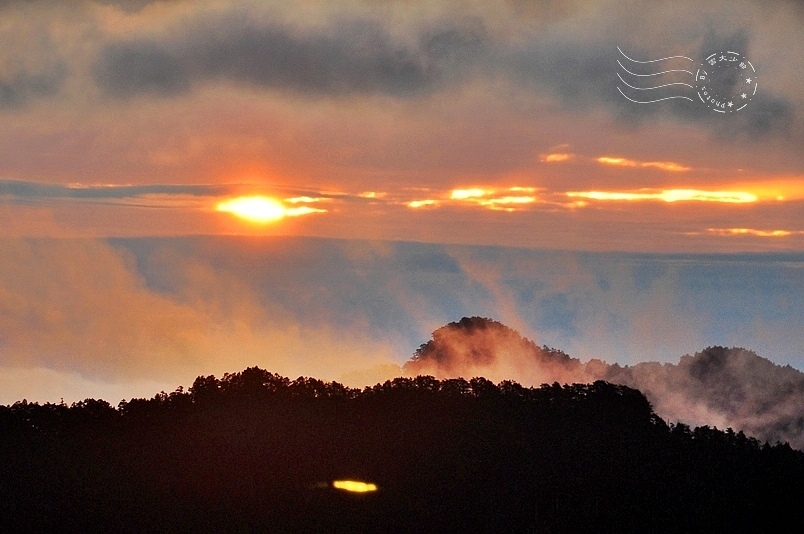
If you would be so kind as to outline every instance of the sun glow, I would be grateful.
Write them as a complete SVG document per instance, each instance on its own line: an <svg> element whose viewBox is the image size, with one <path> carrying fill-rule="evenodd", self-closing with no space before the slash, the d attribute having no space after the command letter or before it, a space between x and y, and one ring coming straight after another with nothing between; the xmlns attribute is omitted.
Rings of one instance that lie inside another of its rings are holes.
<svg viewBox="0 0 804 534"><path fill-rule="evenodd" d="M287 215L287 211L283 204L273 198L262 196L250 196L246 197L240 197L219 202L216 207L217 211L230 213L240 218L253 222L263 224L276 221L283 218Z"/></svg>

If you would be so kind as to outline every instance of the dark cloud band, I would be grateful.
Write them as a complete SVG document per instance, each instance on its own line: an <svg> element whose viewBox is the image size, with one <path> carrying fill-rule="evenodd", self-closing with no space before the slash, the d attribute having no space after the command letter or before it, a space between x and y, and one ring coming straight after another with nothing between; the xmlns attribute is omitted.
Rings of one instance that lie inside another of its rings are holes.
<svg viewBox="0 0 804 534"><path fill-rule="evenodd" d="M161 41L145 39L111 43L102 52L94 70L95 80L108 94L125 97L146 93L169 95L188 91L193 85L206 80L223 80L266 88L313 94L338 95L356 93L376 93L403 96L430 90L441 77L475 55L484 37L480 27L467 28L449 25L421 34L417 42L409 44L393 37L381 24L368 20L340 21L317 33L305 32L277 23L259 26L235 16L201 23L184 34Z"/></svg>
<svg viewBox="0 0 804 534"><path fill-rule="evenodd" d="M56 199L61 198L84 199L120 199L140 197L148 195L173 195L212 196L226 194L232 190L232 186L222 185L167 185L163 184L147 185L84 186L68 186L56 184L47 184L35 182L8 180L0 180L0 196L9 196L24 199Z"/></svg>
<svg viewBox="0 0 804 534"><path fill-rule="evenodd" d="M242 14L200 19L161 39L151 37L109 43L101 52L93 71L95 82L110 96L123 98L151 94L170 96L185 94L203 83L219 81L312 96L335 96L370 94L410 97L459 86L473 77L502 78L537 94L549 93L560 99L564 106L580 110L603 106L625 122L639 123L664 114L682 121L702 124L724 138L751 138L787 132L793 120L793 105L787 98L764 89L746 110L725 121L692 102L666 102L649 106L636 105L622 98L616 90L617 45L623 37L603 28L594 35L580 36L530 32L524 39L515 40L489 32L482 21L468 16L411 27L405 39L391 32L387 24L375 19L341 18L316 29L301 29L280 21L258 24ZM713 51L735 49L750 54L750 31L746 28L716 30L704 21L696 23L700 50L689 52L700 59ZM646 57L658 57L649 43L628 43L631 53Z"/></svg>

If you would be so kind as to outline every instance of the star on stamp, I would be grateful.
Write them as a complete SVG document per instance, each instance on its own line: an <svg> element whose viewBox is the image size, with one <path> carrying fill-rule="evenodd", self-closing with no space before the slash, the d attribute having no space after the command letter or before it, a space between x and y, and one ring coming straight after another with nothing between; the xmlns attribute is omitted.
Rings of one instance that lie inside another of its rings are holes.
<svg viewBox="0 0 804 534"><path fill-rule="evenodd" d="M731 51L719 51L706 57L694 72L688 69L695 60L685 56L670 56L658 59L643 61L632 59L617 47L621 56L629 62L628 67L618 58L619 71L616 75L623 86L618 83L617 88L621 95L631 102L642 104L649 104L674 99L683 99L694 103L699 101L710 110L721 113L732 113L744 109L756 94L758 85L758 76L754 66L743 54Z"/></svg>
<svg viewBox="0 0 804 534"><path fill-rule="evenodd" d="M755 68L749 60L739 53L730 51L724 51L712 54L706 58L697 70L695 75L696 91L699 98L708 108L721 113L728 113L738 111L746 107L751 99L757 93L758 81Z"/></svg>

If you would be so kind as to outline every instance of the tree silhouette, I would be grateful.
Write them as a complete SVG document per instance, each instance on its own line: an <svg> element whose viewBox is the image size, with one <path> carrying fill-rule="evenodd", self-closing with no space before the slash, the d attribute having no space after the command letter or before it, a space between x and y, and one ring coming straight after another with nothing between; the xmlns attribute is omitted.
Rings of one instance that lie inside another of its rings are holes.
<svg viewBox="0 0 804 534"><path fill-rule="evenodd" d="M664 423L639 391L605 382L527 387L508 380L497 385L483 378L438 380L430 376L399 378L361 390L302 376L294 380L254 367L221 378L200 375L189 389L121 402L117 407L93 398L70 405L21 402L0 407L0 528L4 531L303 531L326 530L399 531L672 532L775 529L801 532L804 516L797 497L804 488L804 454L784 444L764 444L738 431ZM361 479L379 485L377 493L353 495L332 488L332 480Z"/></svg>

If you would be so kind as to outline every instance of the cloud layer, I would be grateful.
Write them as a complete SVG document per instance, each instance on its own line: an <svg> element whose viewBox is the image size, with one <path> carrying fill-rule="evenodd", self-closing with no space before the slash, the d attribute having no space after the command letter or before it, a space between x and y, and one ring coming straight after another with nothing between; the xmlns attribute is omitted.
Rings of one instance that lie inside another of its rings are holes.
<svg viewBox="0 0 804 534"><path fill-rule="evenodd" d="M104 239L3 239L0 263L0 360L7 380L17 372L41 370L42 382L55 383L52 373L60 373L69 390L94 396L92 385L128 384L139 395L143 383L186 384L199 374L220 374L256 365L290 376L309 375L363 385L389 377L436 328L465 315L493 316L542 344L557 347L584 362L596 358L623 365L649 361L669 362L709 345L744 346L784 364L802 367L800 322L802 317L801 255L755 256L634 255L452 246L415 243L297 238L223 237ZM511 359L495 378L524 367ZM51 401L67 394L48 391ZM32 383L30 398L42 390Z"/></svg>
<svg viewBox="0 0 804 534"><path fill-rule="evenodd" d="M256 233L249 225L235 224L196 202L236 185L251 185L253 195L276 186L334 200L324 216L301 218L264 233L605 250L802 250L797 215L801 197L775 185L801 183L804 95L798 75L804 65L794 51L804 47L800 8L789 2L642 3L577 1L568 3L478 2L279 2L211 0L207 2L82 2L67 8L51 2L4 2L0 27L0 188L4 206L0 232L31 226L17 221L39 219L42 207L65 235L112 236L119 235ZM758 67L759 92L746 109L723 117L697 102L676 101L647 106L631 103L617 92L619 46L638 61L674 54L696 59L719 48L738 48ZM643 195L685 190L707 192L748 192L762 199L754 209L677 202L671 207L563 196L568 192ZM476 189L490 192L483 197L453 199L449 192ZM122 205L173 208L148 213L112 208ZM717 231L740 228L751 231L740 235Z"/></svg>

